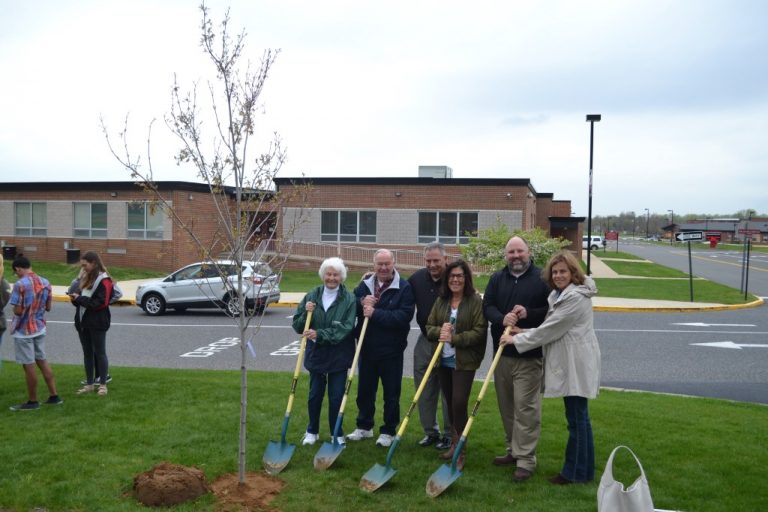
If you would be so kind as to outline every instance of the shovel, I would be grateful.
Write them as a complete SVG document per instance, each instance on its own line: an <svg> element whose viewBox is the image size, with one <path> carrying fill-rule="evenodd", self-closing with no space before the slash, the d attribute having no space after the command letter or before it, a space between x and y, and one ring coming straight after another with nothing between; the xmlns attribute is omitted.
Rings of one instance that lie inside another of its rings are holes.
<svg viewBox="0 0 768 512"><path fill-rule="evenodd" d="M349 371L344 395L341 403L332 435L332 442L324 442L314 457L314 467L318 470L324 470L330 467L345 447L347 445L337 442L343 421L344 411L353 379L359 356L368 324L369 319L367 316L364 320L360 336L357 345L353 360L352 365Z"/></svg>
<svg viewBox="0 0 768 512"><path fill-rule="evenodd" d="M361 489L367 492L374 492L394 476L397 471L391 467L391 461L395 451L408 424L411 413L416 406L419 398L431 374L431 372L441 354L444 343L439 341L425 374L422 379L409 408L389 449L386 460L385 465L376 464L363 475L359 485Z"/></svg>
<svg viewBox="0 0 768 512"><path fill-rule="evenodd" d="M462 472L457 467L457 462L465 444L470 430L488 386L503 351L504 346L499 346L489 369L470 416L455 449L450 465L444 464L433 473L426 484L426 492L429 497L434 498L438 496L449 486L461 476ZM511 327L507 327L503 334L509 334Z"/></svg>
<svg viewBox="0 0 768 512"><path fill-rule="evenodd" d="M295 445L286 443L286 436L293 405L298 378L299 377L307 340L306 336L303 336L300 343L300 347L293 377L287 406L282 425L281 439L280 442L269 441L262 460L264 468L268 474L275 475L282 471L289 462L295 449ZM308 330L311 324L312 312L308 312L304 328L304 332Z"/></svg>

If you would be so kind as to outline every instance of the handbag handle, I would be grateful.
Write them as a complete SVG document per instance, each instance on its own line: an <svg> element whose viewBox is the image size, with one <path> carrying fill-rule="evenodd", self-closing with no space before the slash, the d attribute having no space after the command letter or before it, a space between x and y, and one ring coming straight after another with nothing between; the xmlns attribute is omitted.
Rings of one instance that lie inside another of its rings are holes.
<svg viewBox="0 0 768 512"><path fill-rule="evenodd" d="M604 474L607 474L611 480L615 481L613 474L613 463L614 457L618 450L622 448L628 450L635 460L640 470L642 480L647 480L641 462L630 448L624 445L620 445L615 447L611 453L606 464ZM623 483L621 488L624 488Z"/></svg>

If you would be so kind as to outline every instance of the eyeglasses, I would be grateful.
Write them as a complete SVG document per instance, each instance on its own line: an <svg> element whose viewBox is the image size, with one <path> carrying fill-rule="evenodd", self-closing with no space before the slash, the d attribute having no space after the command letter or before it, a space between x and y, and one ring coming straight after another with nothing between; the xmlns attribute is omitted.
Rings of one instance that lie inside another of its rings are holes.
<svg viewBox="0 0 768 512"><path fill-rule="evenodd" d="M455 280L460 281L465 279L465 274L461 273L463 274L451 274L448 276L448 280Z"/></svg>

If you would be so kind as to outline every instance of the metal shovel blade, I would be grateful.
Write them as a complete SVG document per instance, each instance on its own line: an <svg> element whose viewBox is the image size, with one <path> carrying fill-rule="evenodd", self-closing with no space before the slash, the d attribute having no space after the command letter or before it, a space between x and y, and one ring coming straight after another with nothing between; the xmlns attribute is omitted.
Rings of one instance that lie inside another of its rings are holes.
<svg viewBox="0 0 768 512"><path fill-rule="evenodd" d="M434 498L438 496L457 479L463 474L454 464L444 464L433 473L426 485L426 492L429 497Z"/></svg>
<svg viewBox="0 0 768 512"><path fill-rule="evenodd" d="M332 442L324 442L323 444L314 457L314 468L317 470L324 470L330 467L335 461L339 455L345 448L347 444L340 444L335 440Z"/></svg>
<svg viewBox="0 0 768 512"><path fill-rule="evenodd" d="M361 479L359 486L362 490L371 493L375 491L392 478L397 472L394 468L376 463L369 471L365 473Z"/></svg>
<svg viewBox="0 0 768 512"><path fill-rule="evenodd" d="M284 442L269 441L263 457L263 467L267 473L274 476L281 472L287 465L290 461L295 449L295 445Z"/></svg>

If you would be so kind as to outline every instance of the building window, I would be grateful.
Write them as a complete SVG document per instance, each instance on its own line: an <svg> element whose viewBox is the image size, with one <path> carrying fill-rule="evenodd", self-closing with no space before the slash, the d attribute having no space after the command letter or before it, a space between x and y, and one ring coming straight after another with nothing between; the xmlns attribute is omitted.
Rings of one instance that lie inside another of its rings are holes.
<svg viewBox="0 0 768 512"><path fill-rule="evenodd" d="M351 211L344 210L340 211L321 211L321 241L344 242L376 242L376 211Z"/></svg>
<svg viewBox="0 0 768 512"><path fill-rule="evenodd" d="M164 217L162 211L159 207L154 207L148 203L140 202L128 203L128 238L137 239L163 239L163 225Z"/></svg>
<svg viewBox="0 0 768 512"><path fill-rule="evenodd" d="M74 236L82 238L107 238L107 203L74 203Z"/></svg>
<svg viewBox="0 0 768 512"><path fill-rule="evenodd" d="M478 212L419 212L418 243L429 243L435 241L452 244L463 244L468 243L470 237L477 237L478 223Z"/></svg>
<svg viewBox="0 0 768 512"><path fill-rule="evenodd" d="M46 203L34 203L30 202L24 203L15 203L15 234L18 236L47 236L47 207Z"/></svg>

